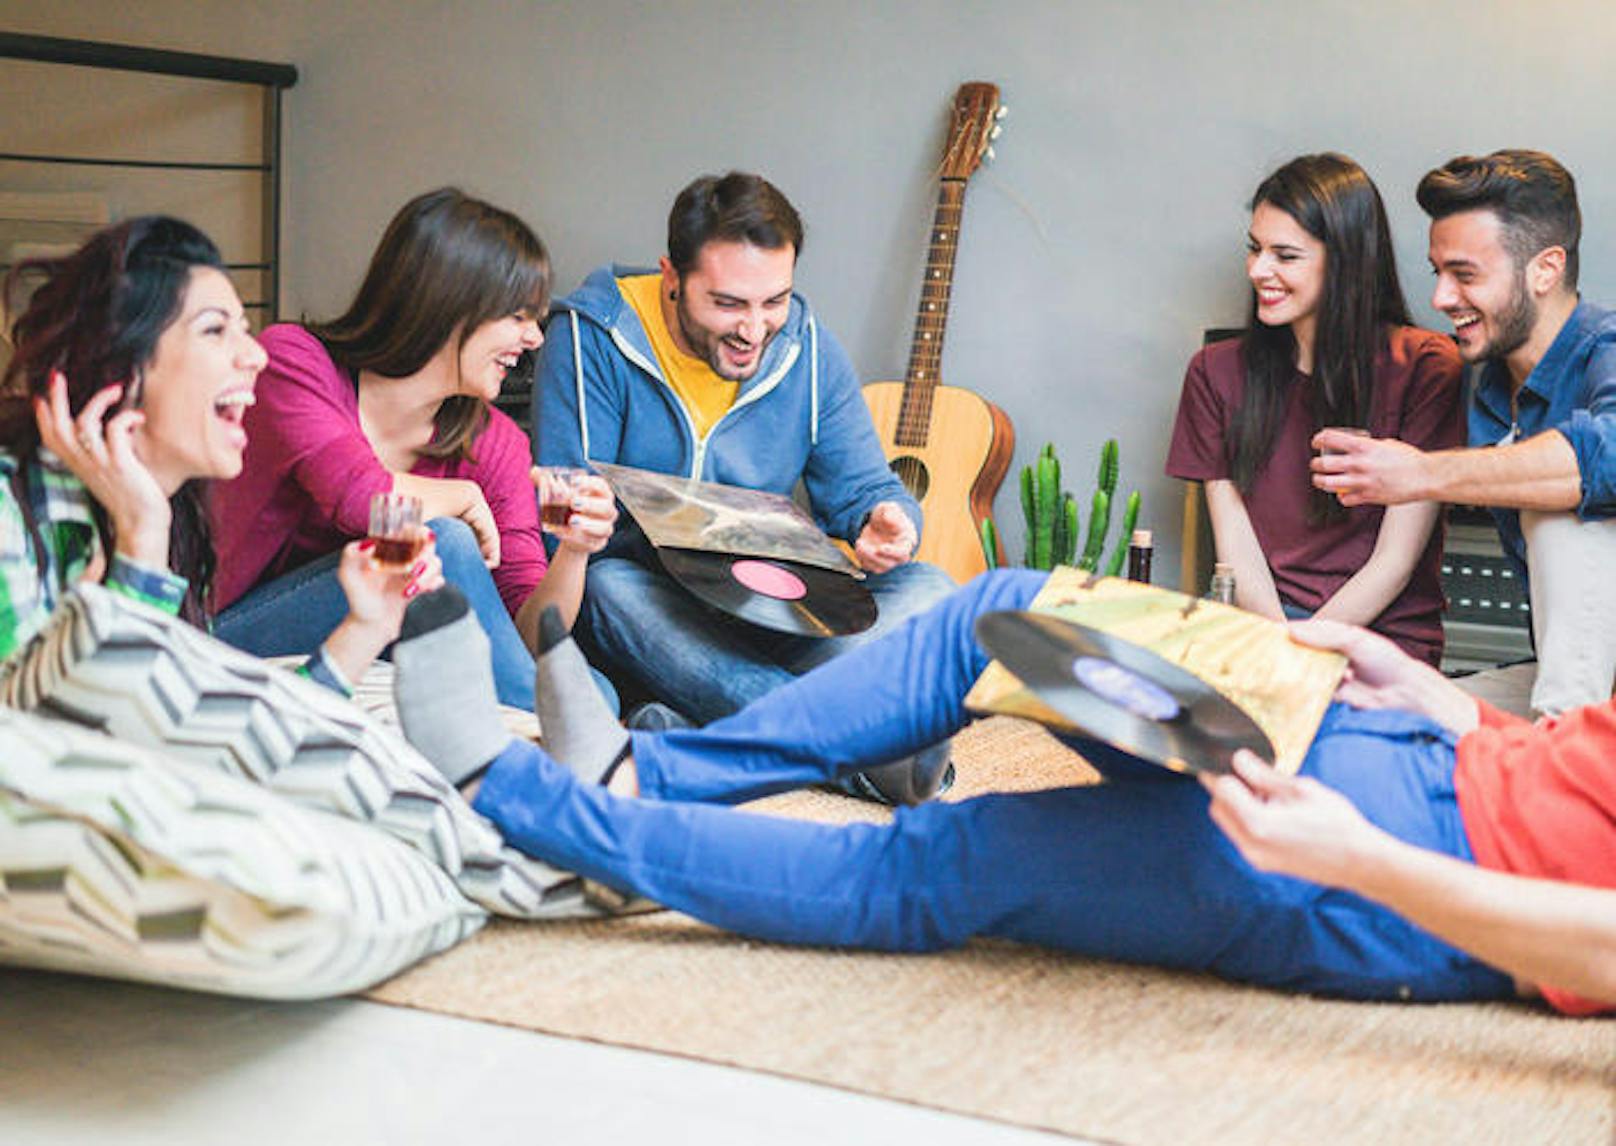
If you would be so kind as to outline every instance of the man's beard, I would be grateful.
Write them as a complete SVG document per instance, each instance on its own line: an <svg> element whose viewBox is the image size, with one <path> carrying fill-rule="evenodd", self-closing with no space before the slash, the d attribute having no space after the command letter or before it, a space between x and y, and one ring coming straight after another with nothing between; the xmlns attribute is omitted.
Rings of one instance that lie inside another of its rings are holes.
<svg viewBox="0 0 1616 1146"><path fill-rule="evenodd" d="M1512 294L1505 307L1495 318L1496 332L1477 356L1478 360L1502 358L1520 347L1529 339L1537 322L1539 308L1526 289L1524 270L1517 277Z"/></svg>
<svg viewBox="0 0 1616 1146"><path fill-rule="evenodd" d="M719 377L727 381L744 382L750 379L760 367L768 344L778 331L771 331L757 348L756 356L751 366L739 374L723 362L721 347L723 336L694 322L687 312L682 297L674 303L676 316L684 342L695 352L695 356L702 358Z"/></svg>

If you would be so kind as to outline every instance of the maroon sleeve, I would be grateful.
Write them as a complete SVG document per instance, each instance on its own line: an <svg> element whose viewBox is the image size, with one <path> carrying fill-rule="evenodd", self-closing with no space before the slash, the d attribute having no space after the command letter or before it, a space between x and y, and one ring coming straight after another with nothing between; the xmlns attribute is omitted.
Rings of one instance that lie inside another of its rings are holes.
<svg viewBox="0 0 1616 1146"><path fill-rule="evenodd" d="M508 611L514 616L545 575L548 561L539 522L536 492L528 472L532 464L531 447L526 436L508 416L496 410L473 448L477 460L462 475L477 482L492 512L500 535L500 565L491 573Z"/></svg>
<svg viewBox="0 0 1616 1146"><path fill-rule="evenodd" d="M1466 433L1463 412L1462 364L1457 348L1450 339L1431 331L1412 332L1421 336L1411 355L1411 372L1405 389L1396 437L1425 451L1446 449L1464 445Z"/></svg>
<svg viewBox="0 0 1616 1146"><path fill-rule="evenodd" d="M325 526L351 537L365 537L371 496L392 488L392 475L377 458L359 423L356 396L351 384L312 333L295 326L278 328L263 339L270 361L260 376L247 430L254 446L285 470L310 499L312 521L304 521L305 527Z"/></svg>
<svg viewBox="0 0 1616 1146"><path fill-rule="evenodd" d="M1226 479L1229 475L1225 435L1233 411L1228 385L1218 385L1213 372L1228 373L1227 369L1217 372L1212 367L1210 351L1217 348L1204 348L1191 359L1185 377L1165 469L1168 476L1189 480Z"/></svg>

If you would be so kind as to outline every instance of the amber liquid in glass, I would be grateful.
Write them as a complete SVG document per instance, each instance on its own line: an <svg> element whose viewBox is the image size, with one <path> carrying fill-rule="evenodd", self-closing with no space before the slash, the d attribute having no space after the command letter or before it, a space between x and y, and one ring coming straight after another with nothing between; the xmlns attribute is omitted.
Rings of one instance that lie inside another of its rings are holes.
<svg viewBox="0 0 1616 1146"><path fill-rule="evenodd" d="M424 538L416 536L410 537L397 537L375 538L373 554L376 561L382 565L396 567L405 567L413 562L424 546Z"/></svg>

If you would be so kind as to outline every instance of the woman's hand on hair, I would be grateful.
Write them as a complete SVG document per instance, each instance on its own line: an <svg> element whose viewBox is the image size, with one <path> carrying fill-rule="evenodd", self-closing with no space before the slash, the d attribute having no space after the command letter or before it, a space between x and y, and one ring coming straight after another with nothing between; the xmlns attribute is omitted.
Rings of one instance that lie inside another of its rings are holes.
<svg viewBox="0 0 1616 1146"><path fill-rule="evenodd" d="M167 569L172 513L168 496L134 450L134 437L146 419L140 410L126 409L108 417L108 412L124 395L123 385L108 386L92 397L74 419L69 406L66 378L59 372L52 372L48 397L35 399L34 410L43 445L56 455L77 477L108 516L113 531L115 552L149 568Z"/></svg>
<svg viewBox="0 0 1616 1146"><path fill-rule="evenodd" d="M569 519L566 524L551 530L561 545L571 547L587 555L597 553L606 546L614 531L618 515L611 487L603 477L591 473L578 479L574 489ZM529 475L537 486L539 469L535 466Z"/></svg>

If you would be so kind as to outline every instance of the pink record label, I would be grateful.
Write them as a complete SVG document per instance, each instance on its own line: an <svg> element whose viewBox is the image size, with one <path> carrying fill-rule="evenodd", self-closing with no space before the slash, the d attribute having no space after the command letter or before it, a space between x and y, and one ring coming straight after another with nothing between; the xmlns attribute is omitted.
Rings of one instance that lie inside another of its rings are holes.
<svg viewBox="0 0 1616 1146"><path fill-rule="evenodd" d="M803 580L790 571L768 562L756 560L737 560L730 567L731 574L742 586L761 595L780 600L798 600L807 595L807 587Z"/></svg>

